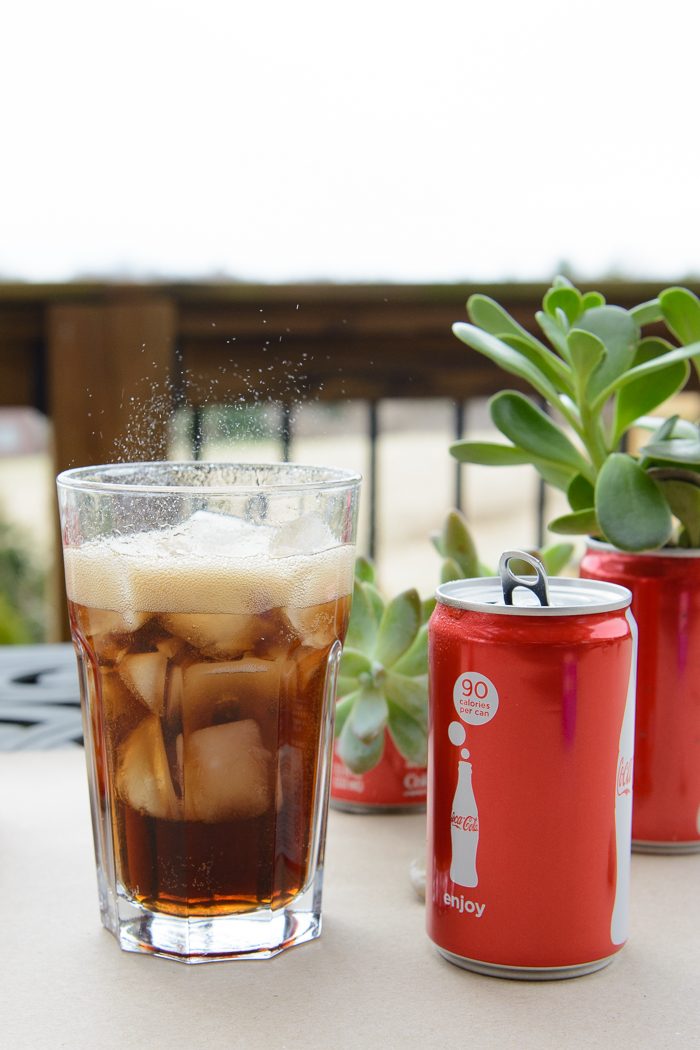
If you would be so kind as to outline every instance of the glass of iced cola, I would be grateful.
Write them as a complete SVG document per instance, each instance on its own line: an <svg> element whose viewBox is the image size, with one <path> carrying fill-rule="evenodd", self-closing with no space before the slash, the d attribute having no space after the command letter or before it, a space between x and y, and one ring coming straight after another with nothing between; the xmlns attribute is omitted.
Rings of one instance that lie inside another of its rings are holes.
<svg viewBox="0 0 700 1050"><path fill-rule="evenodd" d="M266 957L320 935L321 890L336 674L351 601L359 478L345 471L284 464L145 463L81 468L60 474L58 484L70 622L80 670L87 761L102 921L126 950L157 954L184 961Z"/></svg>

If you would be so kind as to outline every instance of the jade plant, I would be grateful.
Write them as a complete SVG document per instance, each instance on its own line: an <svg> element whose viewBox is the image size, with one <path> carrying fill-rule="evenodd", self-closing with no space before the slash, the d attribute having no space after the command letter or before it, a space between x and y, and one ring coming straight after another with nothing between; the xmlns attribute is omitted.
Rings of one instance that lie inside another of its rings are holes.
<svg viewBox="0 0 700 1050"><path fill-rule="evenodd" d="M339 671L335 727L339 754L346 766L356 773L366 772L376 766L383 754L386 731L390 734L397 749L408 761L424 766L427 758L428 688L428 621L436 601L432 597L421 602L417 589L406 590L387 603L377 589L374 566L367 559L357 560L351 617ZM440 582L494 574L480 562L467 522L459 511L450 511L440 531L430 538L441 557ZM550 575L556 575L570 559L573 549L572 544L557 544L538 553Z"/></svg>
<svg viewBox="0 0 700 1050"><path fill-rule="evenodd" d="M452 329L459 339L532 387L534 398L513 390L502 390L490 400L491 418L509 444L460 440L450 450L459 461L493 466L531 464L547 483L565 492L571 511L548 523L552 532L595 536L629 552L672 546L700 547L700 431L697 425L674 415L664 421L650 417L654 410L684 387L690 374L690 360L700 373L700 300L686 289L669 288L657 298L628 310L607 303L599 291L582 292L560 276L544 296L543 307L535 316L543 338L532 335L491 298L477 294L468 299L467 312L471 323L457 322ZM628 451L628 438L633 427L651 431L639 452ZM665 321L668 333L682 345L644 329Z"/></svg>

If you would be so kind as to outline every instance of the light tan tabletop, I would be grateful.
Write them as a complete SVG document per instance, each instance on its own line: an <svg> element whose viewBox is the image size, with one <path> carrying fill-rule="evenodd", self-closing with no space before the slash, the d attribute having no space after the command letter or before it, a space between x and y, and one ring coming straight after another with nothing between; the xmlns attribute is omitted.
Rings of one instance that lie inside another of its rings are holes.
<svg viewBox="0 0 700 1050"><path fill-rule="evenodd" d="M330 815L322 939L263 962L232 962L194 966L122 952L99 923L83 754L76 750L0 753L0 907L3 963L0 984L0 1047L27 1048L190 1050L271 1050L371 1048L474 1048L625 1048L700 1048L700 855L672 857L635 856L633 863L632 939L609 968L585 977L561 982L527 983L476 976L444 962L425 937L423 910L408 881L408 863L422 852L423 817Z"/></svg>

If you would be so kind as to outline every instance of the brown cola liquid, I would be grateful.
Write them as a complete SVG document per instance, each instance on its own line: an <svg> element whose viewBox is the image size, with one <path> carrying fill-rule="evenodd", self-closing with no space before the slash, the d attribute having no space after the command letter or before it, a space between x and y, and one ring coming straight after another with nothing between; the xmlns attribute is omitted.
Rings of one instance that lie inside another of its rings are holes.
<svg viewBox="0 0 700 1050"><path fill-rule="evenodd" d="M184 916L227 914L284 905L307 884L318 775L318 760L329 655L337 640L343 640L349 611L349 596L308 608L279 608L256 614L116 612L69 602L73 633L86 664L87 704L96 755L98 790L111 814L117 879L132 898L157 911Z"/></svg>

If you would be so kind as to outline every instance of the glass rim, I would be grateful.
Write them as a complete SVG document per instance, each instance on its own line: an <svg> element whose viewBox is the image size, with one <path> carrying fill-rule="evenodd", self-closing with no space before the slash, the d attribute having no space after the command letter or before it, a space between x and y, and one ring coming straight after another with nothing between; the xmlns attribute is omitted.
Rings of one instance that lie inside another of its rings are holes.
<svg viewBox="0 0 700 1050"><path fill-rule="evenodd" d="M362 475L356 472L339 468L316 465L279 462L254 462L180 460L136 461L71 468L57 474L56 485L66 489L104 493L160 494L173 496L199 494L213 496L272 494L305 491L322 491L355 487L362 481ZM290 475L314 472L322 476L313 480L295 480L286 478L282 483L265 485L259 483L241 484L164 484L95 479L96 473L109 471L117 473L138 470L154 470L166 467L204 469L230 469L254 473L258 471L274 475L275 469L281 468Z"/></svg>

